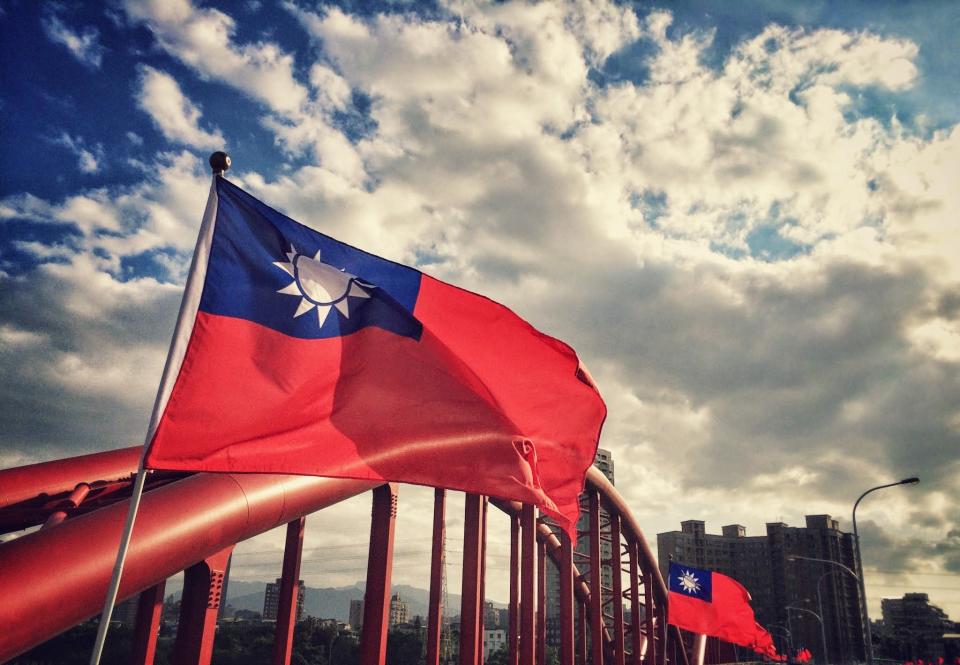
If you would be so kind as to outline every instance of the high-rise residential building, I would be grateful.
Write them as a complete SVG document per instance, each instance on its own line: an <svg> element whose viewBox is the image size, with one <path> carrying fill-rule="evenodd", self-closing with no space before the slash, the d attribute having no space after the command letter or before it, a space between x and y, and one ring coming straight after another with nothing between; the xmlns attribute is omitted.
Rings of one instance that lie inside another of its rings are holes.
<svg viewBox="0 0 960 665"><path fill-rule="evenodd" d="M882 599L881 606L883 619L880 635L887 657L907 661L935 662L945 655L943 635L954 629L954 625L940 608L930 604L928 595L924 593L907 593L901 598Z"/></svg>
<svg viewBox="0 0 960 665"><path fill-rule="evenodd" d="M560 642L559 575L555 566L548 564L546 583L546 643L557 647ZM603 474L611 484L615 484L614 465L612 454L609 450L598 448L595 457L594 464ZM606 601L612 587L613 574L612 567L608 565L601 565L601 582L604 589L603 597ZM586 495L580 495L581 510L576 529L581 532L589 530L589 519ZM576 552L585 556L589 556L589 537L578 538ZM609 540L601 539L601 560L609 559L611 555L611 546ZM588 572L588 565L579 560L577 564L581 573ZM601 508L601 524L608 523L609 515ZM609 527L603 529L603 533L609 533Z"/></svg>
<svg viewBox="0 0 960 665"><path fill-rule="evenodd" d="M482 661L486 663L490 656L500 650L507 648L507 630L502 628L490 629L485 628L483 632L483 650Z"/></svg>
<svg viewBox="0 0 960 665"><path fill-rule="evenodd" d="M278 577L274 583L268 583L265 590L263 612L263 621L276 621L279 607L279 592L281 583L281 579ZM296 620L301 621L303 614L303 605L304 601L305 585L303 580L298 580L298 587Z"/></svg>
<svg viewBox="0 0 960 665"><path fill-rule="evenodd" d="M350 601L349 610L349 623L352 629L356 631L361 630L363 622L364 606L364 601L359 599L354 599Z"/></svg>
<svg viewBox="0 0 960 665"><path fill-rule="evenodd" d="M849 662L865 659L857 580L835 563L856 571L853 535L839 530L839 523L828 515L807 515L805 527L791 527L781 522L767 523L765 536L747 536L744 526L734 524L722 527L722 534L707 534L704 521L688 520L681 522L681 530L657 534L658 556L661 572L666 575L670 560L719 572L737 580L750 592L757 620L774 634L791 632L794 645L801 644L811 650L818 662ZM819 620L811 612L821 615L821 602L829 661L824 659ZM834 564L805 560L804 558L828 560ZM787 610L788 606L799 607L803 610Z"/></svg>
<svg viewBox="0 0 960 665"><path fill-rule="evenodd" d="M395 593L390 599L389 620L389 626L392 627L408 622L408 604L401 599L399 593Z"/></svg>

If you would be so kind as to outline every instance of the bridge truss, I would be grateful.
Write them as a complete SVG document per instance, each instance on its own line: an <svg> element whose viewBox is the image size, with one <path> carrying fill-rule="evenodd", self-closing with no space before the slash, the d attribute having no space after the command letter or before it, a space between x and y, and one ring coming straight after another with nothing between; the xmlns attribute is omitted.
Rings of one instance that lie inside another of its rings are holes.
<svg viewBox="0 0 960 665"><path fill-rule="evenodd" d="M363 665L384 664L388 628L394 537L398 504L398 486L365 481L257 474L153 473L148 478L120 587L119 599L139 597L130 663L153 664L167 577L185 572L173 663L204 665L210 662L228 559L237 543L284 524L287 529L272 663L290 663L305 516L359 494L370 493L372 502L363 625L359 647ZM551 566L559 578L559 652L562 665L690 665L679 631L666 623L667 590L640 528L621 496L598 470L590 468L583 497L577 548L532 506L467 494L465 500L458 662L462 665L482 664L487 515L490 508L502 511L509 517L510 533L508 654L511 665L538 665L545 662L547 570ZM0 627L0 662L4 662L99 614L115 558L141 448L133 447L0 471L0 533L32 531L0 544ZM425 663L441 664L443 616L455 613L457 608L445 608L444 549L447 491L435 489Z"/></svg>

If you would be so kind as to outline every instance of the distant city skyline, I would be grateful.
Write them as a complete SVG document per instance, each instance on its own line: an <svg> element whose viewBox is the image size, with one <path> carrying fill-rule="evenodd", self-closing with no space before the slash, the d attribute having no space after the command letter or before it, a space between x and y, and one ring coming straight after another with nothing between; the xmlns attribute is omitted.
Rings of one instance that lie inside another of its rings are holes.
<svg viewBox="0 0 960 665"><path fill-rule="evenodd" d="M11 2L0 8L0 103L5 115L0 147L0 456L2 468L139 444L144 436L209 185L208 154L225 148L235 160L228 177L266 202L325 233L502 302L540 329L573 345L599 385L610 410L599 445L617 459L617 485L649 539L686 518L742 526L755 535L773 520L799 525L807 514L830 514L849 532L851 503L867 487L913 475L922 483L870 495L858 511L871 616L879 616L881 599L918 591L954 617L960 612L960 529L960 192L960 69L955 41L960 5L945 1L727 2L700 0L642 3L356 3L200 0L119 0L109 3ZM339 586L364 577L370 509L367 495L308 517L302 577L309 586ZM394 581L423 585L427 576L432 489L402 486L400 492ZM275 579L284 535L274 531L237 546L233 580ZM488 597L506 598L506 519L492 510ZM448 587L459 590L463 497L450 493Z"/></svg>

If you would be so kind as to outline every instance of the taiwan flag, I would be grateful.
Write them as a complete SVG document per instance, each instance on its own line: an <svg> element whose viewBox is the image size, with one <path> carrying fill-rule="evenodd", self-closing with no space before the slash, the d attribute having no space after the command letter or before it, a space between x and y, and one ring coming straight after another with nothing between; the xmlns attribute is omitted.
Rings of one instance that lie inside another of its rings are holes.
<svg viewBox="0 0 960 665"><path fill-rule="evenodd" d="M536 504L571 531L579 513L577 498L596 450L606 409L595 385L571 347L536 330L507 308L495 302L325 236L277 212L223 178L215 177L148 437L144 466L153 469L296 474L403 482L448 488Z"/></svg>
<svg viewBox="0 0 960 665"><path fill-rule="evenodd" d="M748 591L735 580L719 573L671 562L669 568L668 591L668 623L689 631L715 637L736 644L747 647L772 658L778 658L772 636L756 622Z"/></svg>

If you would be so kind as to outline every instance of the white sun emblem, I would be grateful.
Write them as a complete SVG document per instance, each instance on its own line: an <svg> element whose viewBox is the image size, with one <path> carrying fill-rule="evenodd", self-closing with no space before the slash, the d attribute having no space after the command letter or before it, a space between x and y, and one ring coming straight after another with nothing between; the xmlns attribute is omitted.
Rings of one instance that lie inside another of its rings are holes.
<svg viewBox="0 0 960 665"><path fill-rule="evenodd" d="M274 262L274 265L284 271L293 278L293 282L276 292L301 297L300 303L293 317L297 317L316 309L319 326L323 326L331 310L335 308L347 318L351 317L348 298L370 298L366 289L374 288L373 285L363 282L353 275L321 261L321 253L319 249L313 258L299 253L292 244L286 255L289 262Z"/></svg>
<svg viewBox="0 0 960 665"><path fill-rule="evenodd" d="M695 594L699 592L701 588L698 578L689 570L684 570L682 575L677 578L682 589L686 592L691 594Z"/></svg>

